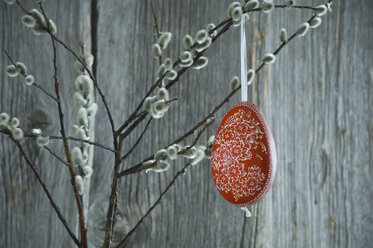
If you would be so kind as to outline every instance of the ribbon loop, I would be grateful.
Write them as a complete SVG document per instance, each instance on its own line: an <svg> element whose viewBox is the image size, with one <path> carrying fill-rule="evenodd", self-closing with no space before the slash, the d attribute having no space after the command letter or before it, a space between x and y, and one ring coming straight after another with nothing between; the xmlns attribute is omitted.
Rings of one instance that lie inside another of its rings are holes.
<svg viewBox="0 0 373 248"><path fill-rule="evenodd" d="M245 25L245 17L243 13L241 18L240 33L240 49L241 69L241 101L247 101L248 99L247 90L248 92L247 75L247 63L246 44Z"/></svg>

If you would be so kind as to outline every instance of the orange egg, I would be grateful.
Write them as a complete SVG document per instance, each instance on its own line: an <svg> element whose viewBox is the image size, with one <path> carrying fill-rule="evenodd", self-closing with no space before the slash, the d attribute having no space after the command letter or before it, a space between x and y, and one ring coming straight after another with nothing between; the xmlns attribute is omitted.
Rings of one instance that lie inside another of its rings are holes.
<svg viewBox="0 0 373 248"><path fill-rule="evenodd" d="M269 190L273 182L276 169L276 162L277 162L275 145L272 133L263 113L256 105L248 102L241 102L234 105L225 115L219 127L213 143L211 162L211 168L213 180L218 191L228 202L243 207L251 205L259 201Z"/></svg>

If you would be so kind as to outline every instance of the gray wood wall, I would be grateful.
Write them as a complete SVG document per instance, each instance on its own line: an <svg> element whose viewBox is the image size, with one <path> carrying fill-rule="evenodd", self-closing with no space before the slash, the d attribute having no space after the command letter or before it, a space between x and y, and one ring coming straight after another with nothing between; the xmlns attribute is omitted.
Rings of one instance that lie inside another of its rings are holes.
<svg viewBox="0 0 373 248"><path fill-rule="evenodd" d="M369 247L373 241L373 163L372 159L373 145L373 66L373 2L369 0L335 1L333 12L324 17L321 27L292 42L282 51L275 64L262 70L250 91L250 99L264 111L272 127L278 151L278 170L273 188L262 201L251 208L254 217L247 219L240 209L225 202L213 186L208 159L188 170L187 174L179 179L160 204L138 229L128 242L128 247ZM117 126L125 119L154 80L157 63L151 52L151 46L155 41L152 31L152 18L149 2L129 0L56 1L48 0L45 5L48 15L58 25L58 35L78 51L80 41L87 42L87 49L93 47L97 62L97 79L108 99ZM176 86L170 90L171 96L179 98L164 118L153 122L140 145L123 166L127 168L169 143L195 124L229 93L229 80L239 73L239 29L232 28L208 50L209 67L200 71L191 70L184 75ZM4 136L0 136L0 247L71 247L71 242L30 170L13 144ZM47 35L35 36L19 21L22 14L17 7L0 3L0 47L9 51L16 61L23 61L40 84L49 91L53 92L51 43ZM230 0L161 0L154 0L161 31L173 32L173 40L166 54L175 59L182 50L181 39L186 33L193 33L211 22L218 23L226 18L226 10ZM0 69L0 110L19 117L23 128L42 127L45 134L58 135L59 126L56 105L34 88L26 87L20 78L10 79ZM116 235L117 240L125 235L153 203L185 161L178 159L170 170L162 174L142 173L126 177L122 180L120 194L120 218ZM283 26L291 33L310 17L311 11L279 9L269 14L253 14L247 25L249 67L256 67L265 53L273 51L280 44L276 36ZM111 179L113 157L107 151L95 149L89 213L89 238L92 248L101 245ZM22 141L71 226L76 225L76 212L67 169L45 151L40 149L30 139ZM58 46L58 63L66 126L75 121L76 108L72 105L73 81L76 75L72 66L73 57ZM112 140L102 103L99 99L99 110L96 120L96 141L111 146ZM219 122L228 108L240 100L237 94L216 116L217 122L210 127L201 139L200 144L216 132ZM144 124L127 139L125 150L133 144ZM62 155L61 142L53 141L49 147ZM0 67L4 68L9 63L3 53L0 57ZM317 5L324 1L298 1L299 4ZM26 8L36 8L34 1L27 1Z"/></svg>

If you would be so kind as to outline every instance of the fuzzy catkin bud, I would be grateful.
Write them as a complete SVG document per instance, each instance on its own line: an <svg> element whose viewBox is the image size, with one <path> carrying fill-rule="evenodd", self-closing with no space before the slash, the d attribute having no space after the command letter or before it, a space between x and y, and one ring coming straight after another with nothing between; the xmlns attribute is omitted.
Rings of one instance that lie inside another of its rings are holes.
<svg viewBox="0 0 373 248"><path fill-rule="evenodd" d="M251 69L249 71L248 69L247 76L247 81L248 85L251 85L253 80L255 76L255 70Z"/></svg>
<svg viewBox="0 0 373 248"><path fill-rule="evenodd" d="M7 124L9 122L10 116L6 113L4 112L0 114L0 123L3 124Z"/></svg>
<svg viewBox="0 0 373 248"><path fill-rule="evenodd" d="M212 33L211 31L216 27L215 24L211 23L207 25L206 28L209 32L210 37L215 37L217 34L217 30L214 30Z"/></svg>
<svg viewBox="0 0 373 248"><path fill-rule="evenodd" d="M180 67L190 67L194 62L195 61L191 60L187 62L182 62L180 63Z"/></svg>
<svg viewBox="0 0 373 248"><path fill-rule="evenodd" d="M251 0L247 2L244 6L244 10L249 11L255 9L259 7L259 2L256 0Z"/></svg>
<svg viewBox="0 0 373 248"><path fill-rule="evenodd" d="M192 147L182 155L185 155L183 156L189 159L194 159L197 155L197 148L194 146ZM185 148L187 148L186 146Z"/></svg>
<svg viewBox="0 0 373 248"><path fill-rule="evenodd" d="M202 160L205 158L205 151L206 147L200 146L197 149L197 154L195 158L190 161L191 165L193 165L193 166L197 164Z"/></svg>
<svg viewBox="0 0 373 248"><path fill-rule="evenodd" d="M90 117L94 117L96 114L98 109L98 105L96 103L92 103L87 109L87 115Z"/></svg>
<svg viewBox="0 0 373 248"><path fill-rule="evenodd" d="M82 126L86 126L88 124L88 120L87 109L83 107L80 107L79 111L78 109L77 117L77 121L78 125Z"/></svg>
<svg viewBox="0 0 373 248"><path fill-rule="evenodd" d="M34 82L35 80L33 75L27 75L25 78L25 83L27 86L31 86Z"/></svg>
<svg viewBox="0 0 373 248"><path fill-rule="evenodd" d="M295 5L295 1L293 0L286 0L285 3L287 8L290 8L294 6Z"/></svg>
<svg viewBox="0 0 373 248"><path fill-rule="evenodd" d="M276 56L274 54L270 53L269 53L264 56L262 62L263 60L263 63L267 64L271 64L275 62L276 58Z"/></svg>
<svg viewBox="0 0 373 248"><path fill-rule="evenodd" d="M14 128L12 131L12 135L15 139L19 140L23 138L24 136L24 135L23 131L19 128Z"/></svg>
<svg viewBox="0 0 373 248"><path fill-rule="evenodd" d="M10 131L10 127L6 124L0 123L0 131Z"/></svg>
<svg viewBox="0 0 373 248"><path fill-rule="evenodd" d="M180 58L181 62L186 63L192 60L192 53L188 51L185 51L181 53Z"/></svg>
<svg viewBox="0 0 373 248"><path fill-rule="evenodd" d="M241 24L241 20L237 20L239 21L233 21L233 26L235 27L239 27Z"/></svg>
<svg viewBox="0 0 373 248"><path fill-rule="evenodd" d="M32 129L31 132L33 135L37 135L38 136L42 134L42 130L40 129Z"/></svg>
<svg viewBox="0 0 373 248"><path fill-rule="evenodd" d="M232 12L234 8L239 7L242 5L238 2L232 2L229 6L227 10L227 13L228 17L232 17Z"/></svg>
<svg viewBox="0 0 373 248"><path fill-rule="evenodd" d="M198 69L198 70L203 68L207 66L208 65L208 61L207 57L203 56L202 56L194 63L193 67L194 65L194 69Z"/></svg>
<svg viewBox="0 0 373 248"><path fill-rule="evenodd" d="M85 63L88 67L92 67L92 66L94 62L94 56L92 54L88 54L84 56L83 59Z"/></svg>
<svg viewBox="0 0 373 248"><path fill-rule="evenodd" d="M280 41L284 43L287 43L288 41L287 33L285 28L283 28L280 30L279 37Z"/></svg>
<svg viewBox="0 0 373 248"><path fill-rule="evenodd" d="M168 168L169 170L170 164L170 163L164 160L161 160L157 162L156 167L157 171L156 169L157 172L166 171Z"/></svg>
<svg viewBox="0 0 373 248"><path fill-rule="evenodd" d="M16 66L12 65L8 65L6 68L6 73L8 77L14 77L18 76L19 72L19 70Z"/></svg>
<svg viewBox="0 0 373 248"><path fill-rule="evenodd" d="M149 160L144 162L143 161L142 166L147 167L145 166L149 166L155 163L157 161L155 160Z"/></svg>
<svg viewBox="0 0 373 248"><path fill-rule="evenodd" d="M36 9L33 9L28 13L35 19L36 25L41 26L45 26L46 23L45 20L44 16Z"/></svg>
<svg viewBox="0 0 373 248"><path fill-rule="evenodd" d="M167 70L171 70L173 67L173 62L171 58L167 58L164 60L164 64Z"/></svg>
<svg viewBox="0 0 373 248"><path fill-rule="evenodd" d="M274 7L274 3L271 1L264 1L262 6L262 10L264 13L268 13L272 11Z"/></svg>
<svg viewBox="0 0 373 248"><path fill-rule="evenodd" d="M178 74L175 70L170 70L166 75L167 79L172 80L176 79L176 78Z"/></svg>
<svg viewBox="0 0 373 248"><path fill-rule="evenodd" d="M162 149L160 150L154 155L154 159L157 160L166 160L168 157L167 151L166 149Z"/></svg>
<svg viewBox="0 0 373 248"><path fill-rule="evenodd" d="M178 155L178 150L177 146L173 145L171 145L171 146L167 148L167 155L169 159L173 160L177 159Z"/></svg>
<svg viewBox="0 0 373 248"><path fill-rule="evenodd" d="M240 85L240 81L239 77L235 76L235 78L234 76L230 82L230 90L233 91L237 89L238 89L238 88Z"/></svg>
<svg viewBox="0 0 373 248"><path fill-rule="evenodd" d="M240 21L242 16L242 8L240 7L236 7L232 10L231 14L233 21Z"/></svg>
<svg viewBox="0 0 373 248"><path fill-rule="evenodd" d="M162 49L166 49L172 38L172 34L169 32L165 32L163 33L162 33L158 40L158 43Z"/></svg>
<svg viewBox="0 0 373 248"><path fill-rule="evenodd" d="M154 101L156 98L154 97L148 97L144 100L143 105L143 110L150 111L151 105Z"/></svg>
<svg viewBox="0 0 373 248"><path fill-rule="evenodd" d="M94 86L92 79L89 76L85 75L80 75L75 79L75 83L76 89L80 91L84 97L86 97L93 92Z"/></svg>
<svg viewBox="0 0 373 248"><path fill-rule="evenodd" d="M310 27L313 28L317 28L322 22L321 18L320 17L316 17L312 19L310 23Z"/></svg>
<svg viewBox="0 0 373 248"><path fill-rule="evenodd" d="M162 54L161 48L159 44L157 44L157 43L152 46L152 51L155 58L157 58L161 56Z"/></svg>
<svg viewBox="0 0 373 248"><path fill-rule="evenodd" d="M36 23L34 18L32 16L28 15L23 15L25 16L22 16L21 20L23 24L27 27L32 28L35 24Z"/></svg>
<svg viewBox="0 0 373 248"><path fill-rule="evenodd" d="M87 140L88 138L85 131L83 130L85 129L79 128L76 134L76 138L84 140Z"/></svg>
<svg viewBox="0 0 373 248"><path fill-rule="evenodd" d="M320 16L318 17L325 15L327 12L327 7L323 4L324 5L320 5L315 8L317 8L316 12L317 16Z"/></svg>
<svg viewBox="0 0 373 248"><path fill-rule="evenodd" d="M194 43L194 42L193 38L189 35L185 35L183 39L183 44L185 49L189 49Z"/></svg>
<svg viewBox="0 0 373 248"><path fill-rule="evenodd" d="M167 170L171 167L170 166L169 162L162 160L158 161L157 161L155 165L152 167L146 170L146 174L149 170L150 171L159 172L157 173L162 172Z"/></svg>
<svg viewBox="0 0 373 248"><path fill-rule="evenodd" d="M46 146L48 145L50 141L50 137L48 136L38 136L36 139L36 143L40 146Z"/></svg>
<svg viewBox="0 0 373 248"><path fill-rule="evenodd" d="M83 168L84 178L88 178L92 175L93 171L92 167L88 166L84 166Z"/></svg>
<svg viewBox="0 0 373 248"><path fill-rule="evenodd" d="M210 125L211 124L215 121L215 117L213 116L211 117L206 120L206 124Z"/></svg>
<svg viewBox="0 0 373 248"><path fill-rule="evenodd" d="M159 78L163 76L163 75L167 70L164 64L163 64L161 65L160 66L158 69L157 74L158 79Z"/></svg>
<svg viewBox="0 0 373 248"><path fill-rule="evenodd" d="M82 195L84 191L84 182L81 176L79 175L78 174L75 178L76 187L77 187L78 194Z"/></svg>
<svg viewBox="0 0 373 248"><path fill-rule="evenodd" d="M76 146L71 150L71 158L74 165L78 165L83 163L83 156L80 148Z"/></svg>
<svg viewBox="0 0 373 248"><path fill-rule="evenodd" d="M195 49L196 49L197 52L201 52L209 47L210 47L211 43L212 45L212 39L210 37L206 37L208 38L201 44L198 44Z"/></svg>
<svg viewBox="0 0 373 248"><path fill-rule="evenodd" d="M80 92L75 92L73 96L73 101L75 105L79 107L85 105L87 102L85 98L84 100L84 98Z"/></svg>
<svg viewBox="0 0 373 248"><path fill-rule="evenodd" d="M32 28L32 32L36 35L40 35L45 32L45 30L44 26L41 26L37 24L35 24Z"/></svg>
<svg viewBox="0 0 373 248"><path fill-rule="evenodd" d="M169 93L167 89L163 87L162 87L158 89L157 92L157 98L160 99L165 100L165 101L169 100Z"/></svg>
<svg viewBox="0 0 373 248"><path fill-rule="evenodd" d="M206 30L202 29L202 30L197 31L194 38L195 38L196 42L200 44L201 44L208 38L208 34Z"/></svg>
<svg viewBox="0 0 373 248"><path fill-rule="evenodd" d="M151 104L149 111L149 114L153 117L151 118L157 119L161 118L165 115L161 112L157 111L156 106L155 108L155 103Z"/></svg>
<svg viewBox="0 0 373 248"><path fill-rule="evenodd" d="M78 73L83 73L84 71L84 66L79 62L81 61L75 61L73 65L75 69Z"/></svg>
<svg viewBox="0 0 373 248"><path fill-rule="evenodd" d="M10 122L11 127L14 127L15 128L19 126L20 122L18 118L14 117L13 117Z"/></svg>
<svg viewBox="0 0 373 248"><path fill-rule="evenodd" d="M50 31L52 34L56 34L57 32L57 27L55 23L51 20L49 20L49 25Z"/></svg>
<svg viewBox="0 0 373 248"><path fill-rule="evenodd" d="M20 74L25 75L27 75L27 68L25 64L21 62L17 62L16 65L18 69Z"/></svg>
<svg viewBox="0 0 373 248"><path fill-rule="evenodd" d="M215 137L215 135L211 136L210 136L208 140L208 147L212 147Z"/></svg>
<svg viewBox="0 0 373 248"><path fill-rule="evenodd" d="M158 100L160 101L156 101L152 106L154 112L162 117L164 113L168 110L169 106L169 105L164 102L164 100Z"/></svg>
<svg viewBox="0 0 373 248"><path fill-rule="evenodd" d="M311 26L307 23L304 23L300 25L296 32L297 35L300 36L304 36L307 32L309 30L309 26Z"/></svg>
<svg viewBox="0 0 373 248"><path fill-rule="evenodd" d="M77 138L77 135L80 128L78 127L80 126L78 126L74 124L75 125L71 125L70 128L70 135L73 137Z"/></svg>

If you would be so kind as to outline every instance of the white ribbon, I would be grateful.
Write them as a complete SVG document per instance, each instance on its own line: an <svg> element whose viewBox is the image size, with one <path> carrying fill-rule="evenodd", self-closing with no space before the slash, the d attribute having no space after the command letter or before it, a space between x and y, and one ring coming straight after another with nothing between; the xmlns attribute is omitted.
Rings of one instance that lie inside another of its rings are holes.
<svg viewBox="0 0 373 248"><path fill-rule="evenodd" d="M251 214L248 208L246 207L241 207L242 210L246 212L245 213L247 218L251 217Z"/></svg>
<svg viewBox="0 0 373 248"><path fill-rule="evenodd" d="M248 99L247 90L248 92L247 75L247 63L246 44L245 25L245 17L243 13L241 18L240 33L240 49L241 69L241 101L247 101Z"/></svg>

